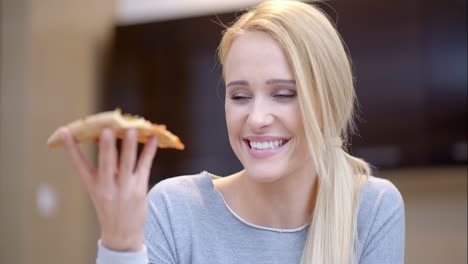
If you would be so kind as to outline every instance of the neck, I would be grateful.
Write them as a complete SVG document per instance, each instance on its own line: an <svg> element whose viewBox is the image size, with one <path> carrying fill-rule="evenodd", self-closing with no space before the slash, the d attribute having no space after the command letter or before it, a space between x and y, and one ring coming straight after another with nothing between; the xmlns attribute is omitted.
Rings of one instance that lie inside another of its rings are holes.
<svg viewBox="0 0 468 264"><path fill-rule="evenodd" d="M303 170L305 171L286 176L274 182L263 183L252 180L246 171L239 172L234 178L237 191L239 195L233 209L244 219L254 224L273 228L288 229L300 227L310 222L314 207L317 190L317 180L316 173L311 173L311 170Z"/></svg>

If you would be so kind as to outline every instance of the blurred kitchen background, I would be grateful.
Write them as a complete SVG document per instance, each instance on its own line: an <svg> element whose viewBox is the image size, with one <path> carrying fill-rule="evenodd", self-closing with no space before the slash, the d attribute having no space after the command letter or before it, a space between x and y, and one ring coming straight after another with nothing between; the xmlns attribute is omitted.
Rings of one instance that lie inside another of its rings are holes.
<svg viewBox="0 0 468 264"><path fill-rule="evenodd" d="M49 150L44 143L56 127L77 118L100 111L121 108L126 112L143 116L150 120L166 125L186 143L186 151L163 150L158 153L150 181L151 186L164 178L206 170L219 175L227 175L241 168L230 148L224 118L224 86L216 53L222 30L240 14L240 10L255 5L260 0L171 0L79 0L0 0L0 263L35 264L65 263L71 264L94 263L99 229L91 204L77 176L68 163L62 150ZM374 165L374 175L392 180L402 193L406 208L406 263L467 263L467 4L465 0L415 0L411 1L333 0L320 5L335 22L349 48L355 69L357 93L360 105L358 127L360 133L351 139L350 152L366 159ZM96 159L94 145L84 143L83 149L91 159Z"/></svg>

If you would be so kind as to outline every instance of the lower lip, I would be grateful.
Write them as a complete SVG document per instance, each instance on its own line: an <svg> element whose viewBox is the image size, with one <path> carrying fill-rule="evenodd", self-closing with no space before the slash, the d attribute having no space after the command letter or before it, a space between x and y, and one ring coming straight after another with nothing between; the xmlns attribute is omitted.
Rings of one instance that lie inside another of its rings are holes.
<svg viewBox="0 0 468 264"><path fill-rule="evenodd" d="M283 149L285 145L289 143L289 141L277 148L273 149L267 149L261 150L250 148L249 143L247 142L245 142L248 150L248 153L253 157L257 159L262 159L270 157L275 155Z"/></svg>

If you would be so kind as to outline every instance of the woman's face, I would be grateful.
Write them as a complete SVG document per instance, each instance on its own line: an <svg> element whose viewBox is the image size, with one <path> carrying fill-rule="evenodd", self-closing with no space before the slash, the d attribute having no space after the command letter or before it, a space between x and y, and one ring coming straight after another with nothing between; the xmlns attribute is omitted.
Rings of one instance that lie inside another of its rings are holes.
<svg viewBox="0 0 468 264"><path fill-rule="evenodd" d="M225 104L226 119L230 143L235 153L244 167L248 176L259 182L272 182L296 173L302 173L308 170L312 164L305 138L293 72L283 51L277 42L266 33L258 31L248 31L234 41L228 53L225 64L226 97Z"/></svg>

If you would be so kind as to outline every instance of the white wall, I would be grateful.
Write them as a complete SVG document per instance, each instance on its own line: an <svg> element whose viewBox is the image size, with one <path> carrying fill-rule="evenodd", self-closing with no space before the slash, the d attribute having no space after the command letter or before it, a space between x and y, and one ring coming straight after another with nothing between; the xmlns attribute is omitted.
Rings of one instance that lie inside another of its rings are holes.
<svg viewBox="0 0 468 264"><path fill-rule="evenodd" d="M123 25L158 21L197 16L219 14L236 11L252 7L266 0L119 0L117 7L117 19L118 23ZM307 2L311 0L306 0L302 2Z"/></svg>
<svg viewBox="0 0 468 264"><path fill-rule="evenodd" d="M98 67L102 50L114 24L114 1L71 0L67 1L51 0L1 0L0 76L0 263L24 264L28 263L45 264L63 263L72 264L93 263L95 256L96 240L99 235L94 214L89 200L81 187L80 182L60 150L48 150L45 144L48 136L56 127L68 121L73 117L79 117L95 111L96 105ZM85 147L84 152L91 154L91 148Z"/></svg>

